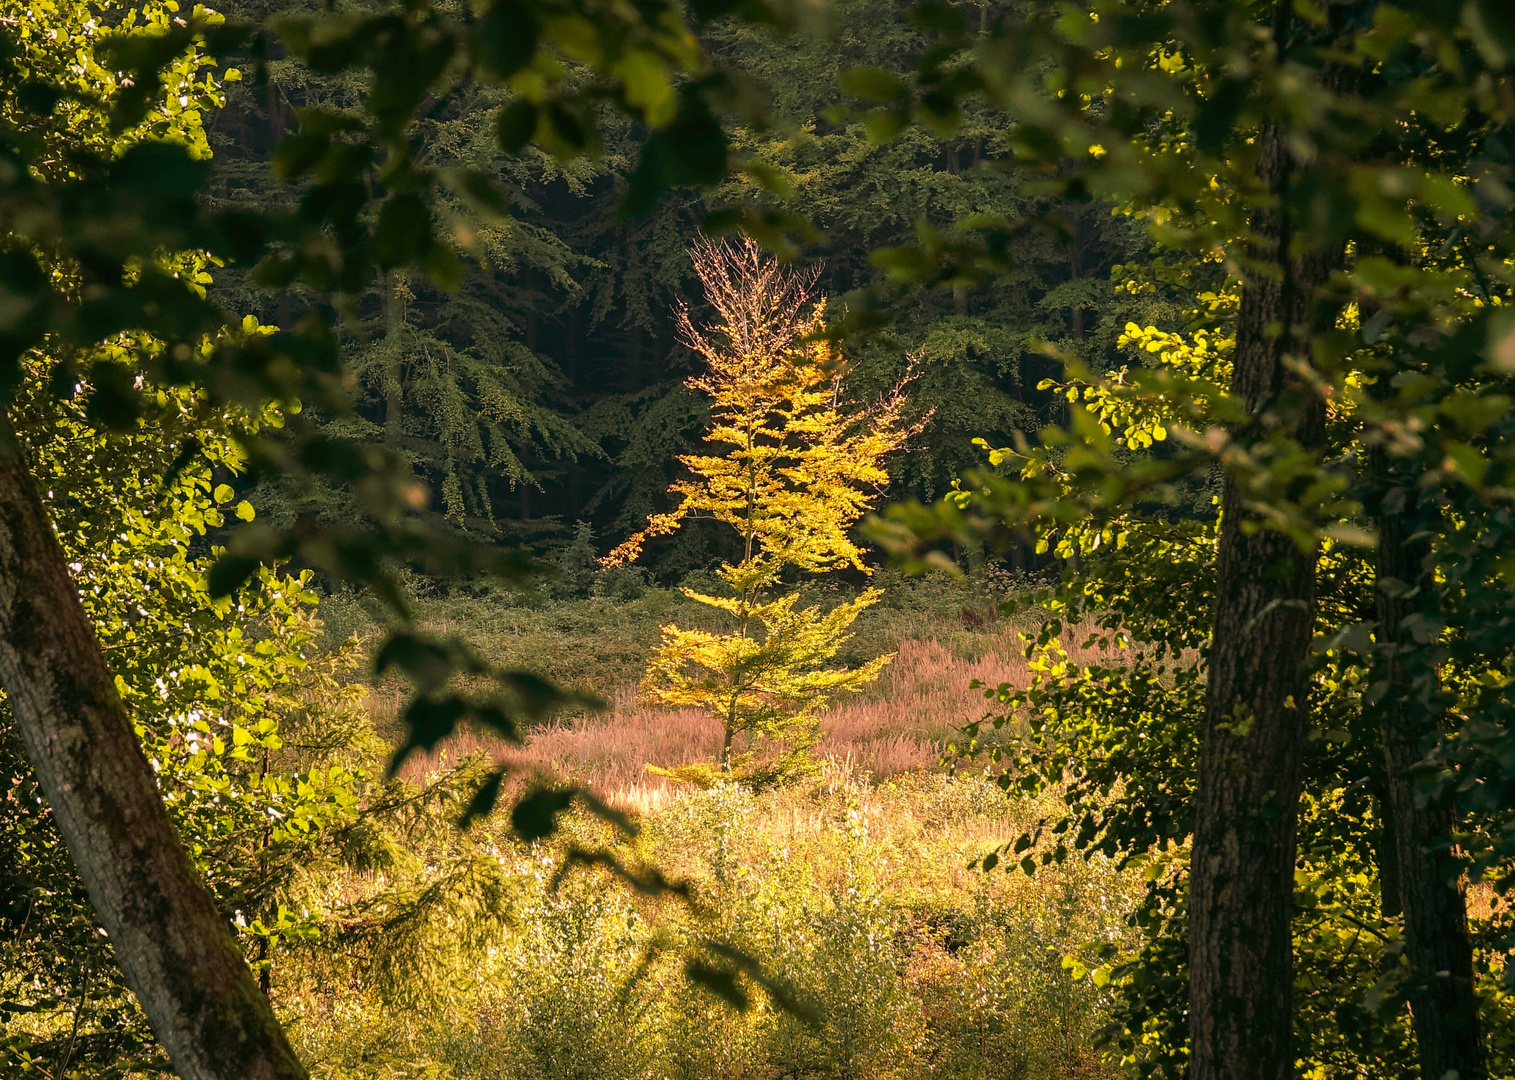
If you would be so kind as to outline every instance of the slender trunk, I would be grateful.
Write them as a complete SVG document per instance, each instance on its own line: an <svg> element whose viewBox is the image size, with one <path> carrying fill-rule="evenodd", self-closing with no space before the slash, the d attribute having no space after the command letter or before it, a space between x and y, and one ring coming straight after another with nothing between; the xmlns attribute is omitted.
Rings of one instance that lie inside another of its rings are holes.
<svg viewBox="0 0 1515 1080"><path fill-rule="evenodd" d="M1234 477L1227 477L1223 495L1214 621L1192 854L1189 940L1191 1080L1290 1080L1294 1063L1291 1032L1293 963L1291 929L1297 817L1306 730L1306 659L1314 628L1316 549L1302 550L1289 536L1256 522ZM1232 391L1247 404L1252 419L1235 437L1244 444L1282 429L1309 451L1323 446L1325 408L1319 398L1289 378L1284 356L1306 356L1314 297L1341 256L1341 248L1290 259L1290 227L1281 207L1255 210L1253 259L1271 272L1257 272L1244 286L1239 316ZM1259 134L1259 174L1276 197L1285 196L1291 167L1283 131L1269 122Z"/></svg>
<svg viewBox="0 0 1515 1080"><path fill-rule="evenodd" d="M140 748L29 473L8 419L0 415L0 678L35 771L124 975L179 1074L187 1080L305 1080L306 1075L257 984L228 924L204 888L159 796L156 778Z"/></svg>
<svg viewBox="0 0 1515 1080"><path fill-rule="evenodd" d="M1379 777L1375 782L1373 804L1379 823L1379 832L1375 842L1375 856L1378 866L1380 900L1382 917L1395 920L1401 913L1398 850L1398 839L1395 819L1389 808L1389 796L1386 777Z"/></svg>
<svg viewBox="0 0 1515 1080"><path fill-rule="evenodd" d="M264 937L260 939L258 951L258 960L261 965L257 975L259 989L265 998L271 999L271 952L268 938Z"/></svg>
<svg viewBox="0 0 1515 1080"><path fill-rule="evenodd" d="M69 1075L68 1068L77 1042L82 1020L87 1004L87 994L91 972L87 965L81 976L79 992L72 1020L69 1040L54 1072L55 1080L61 1080Z"/></svg>
<svg viewBox="0 0 1515 1080"><path fill-rule="evenodd" d="M742 568L749 568L755 553L755 522L757 490L756 463L751 454L756 442L756 422L749 414L744 433L748 457ZM741 692L737 684L738 676L734 671L731 677L733 697L732 705L725 720L721 765L723 773L730 773L732 766L732 747L738 721L737 708ZM744 639L748 636L751 607L755 599L755 590L749 586L743 590L738 626L738 637Z"/></svg>
<svg viewBox="0 0 1515 1080"><path fill-rule="evenodd" d="M1423 1078L1438 1080L1452 1074L1463 1080L1485 1077L1486 1059L1473 983L1472 948L1458 867L1443 851L1456 826L1450 806L1425 800L1418 789L1415 770L1438 726L1434 670L1416 662L1417 644L1413 636L1414 617L1424 613L1432 596L1427 567L1430 542L1418 532L1427 524L1414 509L1386 512L1382 500L1395 483L1385 451L1375 447L1369 459L1381 495L1375 516L1378 532L1375 596L1378 620L1379 668L1374 681L1384 688L1369 709L1377 714L1386 765L1385 803L1386 839L1392 839L1396 906L1403 919L1406 952L1412 969L1411 1009ZM1415 499L1413 489L1400 488L1407 501Z"/></svg>
<svg viewBox="0 0 1515 1080"><path fill-rule="evenodd" d="M1084 251L1082 220L1081 215L1075 214L1072 224L1072 235L1069 241L1068 250L1070 281L1078 281L1082 276L1082 266ZM1070 329L1074 338L1080 340L1086 336L1084 307L1075 303L1070 312Z"/></svg>

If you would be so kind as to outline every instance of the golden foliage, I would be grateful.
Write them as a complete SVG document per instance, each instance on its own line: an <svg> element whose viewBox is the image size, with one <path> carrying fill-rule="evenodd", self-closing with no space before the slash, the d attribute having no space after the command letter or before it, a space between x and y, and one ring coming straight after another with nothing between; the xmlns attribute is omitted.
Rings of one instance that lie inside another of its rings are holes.
<svg viewBox="0 0 1515 1080"><path fill-rule="evenodd" d="M614 550L605 561L612 566L636 559L649 539L673 533L688 519L702 515L733 527L742 538L742 558L721 564L720 576L732 594L718 597L684 589L689 597L731 615L736 627L729 634L667 626L641 686L660 704L708 709L724 723L722 769L731 770L733 738L742 733L780 753L762 760L750 752L744 762L748 779L786 774L801 768L818 736L817 712L838 694L870 683L892 657L885 655L854 669L830 667L858 615L880 597L874 588L828 611L800 604L798 591L764 600L786 570L812 574L847 568L870 572L849 532L889 482L884 460L920 428L905 422L905 382L870 408L852 406L842 393L846 364L823 336L825 303L814 296L815 274L785 268L749 242L700 244L691 251L694 264L718 320L710 327L697 326L685 308L679 312L682 338L705 362L705 370L687 384L710 398L713 423L704 440L710 451L679 458L691 474L670 488L682 500L674 512L650 517L647 527Z"/></svg>
<svg viewBox="0 0 1515 1080"><path fill-rule="evenodd" d="M694 264L718 318L713 328L696 327L686 308L678 313L682 339L706 361L706 370L687 384L710 399L713 424L704 439L711 452L680 457L692 475L670 488L682 501L674 511L649 518L648 526L611 552L604 562L612 566L635 561L648 539L673 533L689 517L706 516L734 527L743 539L743 560L722 566L722 575L739 594L771 585L786 567L812 573L848 567L867 572L860 550L847 534L887 485L886 457L902 448L921 425L904 423L904 382L870 408L851 407L842 394L846 365L831 343L821 338L826 305L813 294L815 275L784 268L749 240L743 244L705 243L692 249Z"/></svg>

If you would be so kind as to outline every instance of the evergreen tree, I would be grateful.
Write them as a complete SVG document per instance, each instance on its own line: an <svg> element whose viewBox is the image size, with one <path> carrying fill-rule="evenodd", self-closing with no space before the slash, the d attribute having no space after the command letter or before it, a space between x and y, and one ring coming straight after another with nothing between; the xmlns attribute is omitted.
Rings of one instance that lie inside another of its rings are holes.
<svg viewBox="0 0 1515 1080"><path fill-rule="evenodd" d="M839 693L856 690L875 678L891 657L879 657L855 669L829 667L857 616L880 597L875 588L826 612L801 603L798 590L772 596L787 571L811 575L844 569L869 572L848 533L888 481L884 460L920 428L903 422L906 401L903 382L871 409L857 409L843 398L844 361L821 339L825 309L813 296L815 274L786 269L749 241L742 244L701 244L692 250L693 263L718 320L711 329L696 325L686 308L679 313L684 339L706 366L688 385L709 399L713 422L704 440L714 452L680 457L692 475L671 488L681 501L671 513L658 515L606 558L611 567L636 558L648 539L670 534L695 517L706 516L736 531L741 553L717 572L731 595L717 597L685 588L685 595L727 614L736 625L726 634L667 626L642 685L660 703L707 709L723 723L722 772L739 769L749 777L784 774L800 767L818 736L817 712ZM741 734L755 743L741 759L734 755L734 740ZM778 750L777 760L761 761L760 747Z"/></svg>
<svg viewBox="0 0 1515 1080"><path fill-rule="evenodd" d="M433 521L504 542L550 540L561 526L544 518L566 509L555 499L532 506L532 497L574 462L601 454L574 419L573 392L556 360L537 339L542 317L578 290L576 278L594 257L573 251L534 210L556 184L580 192L605 166L587 161L558 163L540 149L512 157L500 153L492 119L509 92L471 84L417 122L413 133L420 152L441 171L472 168L497 178L509 206L481 207L452 190L442 194L440 212L449 219L446 285L400 269L378 276L353 298L338 331L350 374L350 410L323 417L325 433L350 443L380 445L399 456L436 496L427 514ZM297 130L300 109L322 108L347 117L361 116L367 85L350 72L321 73L287 56L270 65L266 84L234 84L210 131L219 203L244 208L297 201L270 152L280 139ZM222 302L284 329L294 324L296 291L270 294L245 269L219 273L210 288ZM257 493L272 520L286 521L305 509L338 521L360 514L356 500L336 487L279 484ZM306 4L235 0L226 13L242 18L299 17L311 14ZM383 5L362 3L355 10L379 12Z"/></svg>
<svg viewBox="0 0 1515 1080"><path fill-rule="evenodd" d="M837 110L837 78L857 64L903 75L931 43L900 0L844 0L779 42L764 29L723 22L707 34L712 53L770 88L773 124L766 130L737 127L737 144L775 178L771 192L733 181L703 193L677 193L635 218L618 212L627 170L647 132L610 118L599 158L559 162L532 146L512 157L493 148L493 104L513 100L513 91L467 88L429 110L414 136L438 167L474 166L500 180L513 216L497 221L448 193L445 206L483 262L467 261L457 291L437 290L418 275L396 274L364 291L343 344L354 370L356 415L330 429L357 442L392 446L440 493L432 511L483 535L550 546L567 539L560 522L589 519L602 534L628 534L650 515L665 510L679 455L696 446L708 419L703 399L685 385L692 368L670 310L695 286L684 250L705 218L736 207L814 226L786 238L786 251L825 257L821 288L850 301L832 306L831 316L883 317L858 291L887 288L892 306L870 339L851 343L857 394L881 396L903 375L904 356L918 357L912 416L933 412L919 445L893 472L890 491L934 499L977 458L973 438L997 444L1062 416L1063 404L1036 386L1058 368L1044 351L1048 342L1102 369L1117 363L1119 327L1132 318L1150 322L1147 299L1113 288L1109 267L1147 259L1140 226L1106 207L1038 193L1001 163L1009 145L984 110L971 108L960 133L910 130L888 144L874 142L868 120ZM212 132L224 197L237 203L291 197L264 163L273 133L293 129L296 106L360 109L364 86L349 76L318 75L288 57L271 64L268 86L234 86ZM991 280L962 281L949 290L902 284L871 256L969 215L992 215L1017 225L1014 271ZM704 567L718 555L718 533L694 527L648 556L664 578ZM227 302L284 327L293 315L291 301L252 291L243 276L217 275ZM326 490L316 497L331 517L353 514L352 500ZM264 16L271 5L239 0L232 13ZM284 498L265 501L284 519Z"/></svg>

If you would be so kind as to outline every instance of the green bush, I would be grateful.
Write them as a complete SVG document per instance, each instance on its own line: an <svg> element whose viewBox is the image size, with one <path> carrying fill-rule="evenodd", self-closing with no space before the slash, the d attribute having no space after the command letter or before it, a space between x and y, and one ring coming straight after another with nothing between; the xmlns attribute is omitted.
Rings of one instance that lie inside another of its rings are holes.
<svg viewBox="0 0 1515 1080"><path fill-rule="evenodd" d="M512 900L493 937L472 932L446 968L430 968L428 994L398 995L359 963L339 969L319 949L307 951L309 986L357 985L372 989L338 1008L306 1006L299 1032L335 1077L368 1078L363 1061L433 1062L458 1080L511 1077L521 1080L753 1080L786 1077L886 1080L1076 1080L1113 1075L1099 1060L1093 1037L1104 1018L1105 990L1067 968L1093 942L1122 942L1131 887L1104 863L1072 863L1027 877L965 870L967 859L1035 808L1009 803L983 778L915 775L875 788L833 769L807 784L757 794L725 785L685 792L645 816L640 837L613 850L628 866L654 864L691 885L691 902L643 897L600 870L575 869L558 879L566 849L615 843L603 823L573 815L555 845L526 848L505 838L499 824L474 829L471 850L490 855ZM811 1015L790 1013L751 978L736 978L750 1005L743 1013L685 975L684 959L711 938L739 948ZM457 876L440 850L425 849L421 879L402 886L412 894Z"/></svg>

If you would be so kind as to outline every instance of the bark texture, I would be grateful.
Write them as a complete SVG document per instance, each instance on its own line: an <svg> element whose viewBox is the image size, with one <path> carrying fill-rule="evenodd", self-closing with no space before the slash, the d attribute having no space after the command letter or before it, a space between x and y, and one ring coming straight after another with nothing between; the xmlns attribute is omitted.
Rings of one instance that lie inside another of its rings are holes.
<svg viewBox="0 0 1515 1080"><path fill-rule="evenodd" d="M1244 493L1232 477L1224 487L1222 525L1217 554L1217 590L1191 864L1189 947L1191 1080L1290 1080L1294 1063L1291 1032L1293 963L1291 931L1297 819L1306 728L1306 659L1314 628L1316 551L1301 551L1293 539L1272 529L1247 529L1253 523ZM1254 420L1235 437L1245 446L1281 429L1308 450L1324 442L1324 405L1303 387L1292 385L1285 356L1309 357L1308 338L1316 296L1341 258L1341 247L1289 259L1291 230L1285 211L1272 207L1254 212L1252 257L1261 267L1244 286L1239 314L1232 390L1247 403ZM1286 193L1291 167L1282 130L1270 124L1258 134L1259 174L1276 198Z"/></svg>
<svg viewBox="0 0 1515 1080"><path fill-rule="evenodd" d="M305 1074L224 919L205 890L161 800L154 775L139 746L7 418L0 414L0 679L36 773L125 976L179 1075L187 1080L305 1080Z"/></svg>
<svg viewBox="0 0 1515 1080"><path fill-rule="evenodd" d="M1453 1073L1462 1080L1479 1080L1487 1075L1486 1053L1479 1022L1472 970L1473 957L1465 901L1456 864L1441 851L1456 827L1451 807L1423 799L1416 783L1416 768L1437 728L1439 718L1432 700L1435 672L1416 660L1415 617L1424 612L1428 601L1428 540L1416 535L1423 524L1413 505L1413 486L1396 487L1384 451L1375 448L1371 460L1380 491L1393 499L1388 509L1381 500L1375 517L1379 533L1376 561L1379 668L1374 681L1384 685L1375 707L1385 756L1385 834L1394 846L1396 905L1403 918L1405 945L1415 981L1409 997L1423 1078L1437 1080Z"/></svg>

